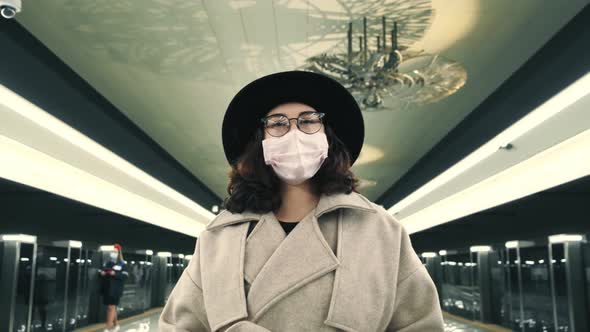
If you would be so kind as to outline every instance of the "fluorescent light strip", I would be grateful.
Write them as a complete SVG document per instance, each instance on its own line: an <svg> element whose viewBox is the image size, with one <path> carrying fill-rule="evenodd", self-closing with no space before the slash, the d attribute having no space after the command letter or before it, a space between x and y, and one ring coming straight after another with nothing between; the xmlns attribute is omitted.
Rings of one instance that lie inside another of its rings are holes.
<svg viewBox="0 0 590 332"><path fill-rule="evenodd" d="M574 103L581 98L587 95L590 85L590 73L588 73L541 105L539 107L488 142L444 172L439 175L388 209L391 214L397 213L420 199L482 161L497 152L499 147L511 142L515 140L525 133L529 131Z"/></svg>
<svg viewBox="0 0 590 332"><path fill-rule="evenodd" d="M437 256L437 254L433 252L425 252L421 254L421 257L426 258L433 258Z"/></svg>
<svg viewBox="0 0 590 332"><path fill-rule="evenodd" d="M103 245L99 247L99 251L114 251L116 250L114 246L115 245Z"/></svg>
<svg viewBox="0 0 590 332"><path fill-rule="evenodd" d="M36 241L36 236L21 234L8 234L4 235L1 235L0 239L3 241L15 241L27 243L35 243Z"/></svg>
<svg viewBox="0 0 590 332"><path fill-rule="evenodd" d="M549 236L549 242L552 243L556 243L575 242L579 242L584 241L584 237L583 235L575 234L557 234L559 235L555 235Z"/></svg>
<svg viewBox="0 0 590 332"><path fill-rule="evenodd" d="M13 92L4 86L0 84L0 104L4 105L10 110L31 121L37 125L46 129L50 132L76 146L80 149L103 161L114 168L126 174L130 177L150 187L161 194L173 200L194 211L208 221L216 216L208 210L154 178L84 135L78 131ZM186 234L196 236L205 227L201 227L198 231L194 229L181 231ZM22 181L22 173L16 181L30 185L31 181ZM0 176L15 180L3 173L4 169L0 166ZM4 154L5 146L0 145L0 154ZM0 135L6 145L9 138ZM56 193L63 195L59 190L47 190ZM65 196L81 201L88 202L75 197ZM141 218L123 213L124 214L145 221ZM171 220L168 215L167 221L169 226ZM23 166L19 163L11 166ZM36 164L43 168L45 164ZM150 199L148 204L155 204ZM52 158L45 155L45 159ZM112 210L107 207L102 207L108 210ZM38 173L36 169L32 174ZM16 144L11 144L13 149ZM9 160L13 162L18 160Z"/></svg>
<svg viewBox="0 0 590 332"><path fill-rule="evenodd" d="M54 193L143 221L151 223L157 226L172 230L196 237L204 229L205 225L175 211L86 172L4 136L0 135L0 175L11 180Z"/></svg>
<svg viewBox="0 0 590 332"><path fill-rule="evenodd" d="M159 252L158 251L157 256L162 257L170 257L172 256L171 252Z"/></svg>
<svg viewBox="0 0 590 332"><path fill-rule="evenodd" d="M488 252L492 250L493 249L489 246L483 245L479 245L481 246L471 246L470 248L470 252Z"/></svg>
<svg viewBox="0 0 590 332"><path fill-rule="evenodd" d="M78 241L70 240L69 243L70 247L75 248L81 248L82 246L82 242Z"/></svg>
<svg viewBox="0 0 590 332"><path fill-rule="evenodd" d="M530 247L534 246L534 242L530 241L523 241L516 240L512 241L509 241L505 243L505 247L509 249L517 248L523 248Z"/></svg>
<svg viewBox="0 0 590 332"><path fill-rule="evenodd" d="M404 225L410 234L493 207L585 176L590 175L590 129L579 134L495 175L488 178L462 191L448 197L420 211L400 220Z"/></svg>

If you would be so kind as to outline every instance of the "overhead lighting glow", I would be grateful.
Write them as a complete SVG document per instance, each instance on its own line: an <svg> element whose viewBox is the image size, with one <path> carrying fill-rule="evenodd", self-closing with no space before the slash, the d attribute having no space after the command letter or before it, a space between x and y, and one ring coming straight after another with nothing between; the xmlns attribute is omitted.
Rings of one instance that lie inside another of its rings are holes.
<svg viewBox="0 0 590 332"><path fill-rule="evenodd" d="M590 174L590 129L583 132L526 160L486 179L477 184L444 199L420 211L400 220L404 225L410 234L422 230L512 201L519 198L583 177Z"/></svg>
<svg viewBox="0 0 590 332"><path fill-rule="evenodd" d="M532 194L585 176L590 175L590 130L585 130L523 161L463 190L449 196L423 209L404 217L398 217L411 234L419 231ZM462 160L387 210L392 214L398 213L476 165L497 152L499 147L515 140L589 94L590 90L590 72L540 106L535 110Z"/></svg>
<svg viewBox="0 0 590 332"><path fill-rule="evenodd" d="M557 234L559 235L555 235L549 236L549 242L552 243L556 243L575 242L580 242L584 240L584 236L583 235L575 234Z"/></svg>
<svg viewBox="0 0 590 332"><path fill-rule="evenodd" d="M34 187L168 229L196 237L216 215L158 180L20 96L4 86L0 85L0 128L0 177ZM143 191L131 189L145 186L150 189ZM18 132L10 128L19 128ZM61 144L49 144L57 141Z"/></svg>
<svg viewBox="0 0 590 332"><path fill-rule="evenodd" d="M470 249L471 252L488 252L492 250L493 249L489 246L485 246L485 245L483 246L471 246Z"/></svg>
<svg viewBox="0 0 590 332"><path fill-rule="evenodd" d="M99 247L99 251L114 251L116 250L114 246L115 245L103 245Z"/></svg>
<svg viewBox="0 0 590 332"><path fill-rule="evenodd" d="M358 157L354 165L356 169L358 166L375 162L383 158L385 154L383 150L373 145L368 144L364 144Z"/></svg>
<svg viewBox="0 0 590 332"><path fill-rule="evenodd" d="M518 248L522 248L534 246L534 242L530 241L509 241L505 243L505 247L510 249L520 247Z"/></svg>
<svg viewBox="0 0 590 332"><path fill-rule="evenodd" d="M159 252L158 251L157 256L162 257L170 257L172 256L171 252Z"/></svg>
<svg viewBox="0 0 590 332"><path fill-rule="evenodd" d="M146 250L145 253L147 255L153 255L153 251L151 250Z"/></svg>
<svg viewBox="0 0 590 332"><path fill-rule="evenodd" d="M70 240L69 243L70 247L75 248L81 248L82 246L82 242L80 241L76 241Z"/></svg>
<svg viewBox="0 0 590 332"><path fill-rule="evenodd" d="M425 252L420 255L424 258L433 258L437 256L437 254L433 252Z"/></svg>
<svg viewBox="0 0 590 332"><path fill-rule="evenodd" d="M440 256L446 256L447 254L447 250L440 250L439 253Z"/></svg>
<svg viewBox="0 0 590 332"><path fill-rule="evenodd" d="M184 259L185 257L185 260L189 260L194 256L192 255L185 255Z"/></svg>
<svg viewBox="0 0 590 332"><path fill-rule="evenodd" d="M21 234L8 234L4 235L1 235L0 239L3 241L15 241L29 243L35 243L36 241L36 236Z"/></svg>

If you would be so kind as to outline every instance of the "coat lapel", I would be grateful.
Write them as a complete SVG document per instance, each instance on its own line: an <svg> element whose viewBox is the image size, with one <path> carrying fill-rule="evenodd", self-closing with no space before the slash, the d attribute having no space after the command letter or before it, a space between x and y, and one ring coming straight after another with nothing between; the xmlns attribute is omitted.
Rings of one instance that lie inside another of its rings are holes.
<svg viewBox="0 0 590 332"><path fill-rule="evenodd" d="M200 238L201 244L201 269L204 299L210 326L214 332L226 325L246 317L255 322L274 304L290 294L297 289L326 274L336 270L335 281L326 324L349 331L359 331L370 325L369 317L364 317L367 312L359 308L358 312L351 311L352 301L357 296L362 297L365 287L359 287L359 276L350 274L354 257L341 246L356 242L354 228L361 220L342 220L343 211L339 211L337 230L337 257L325 239L319 226L318 220L322 215L340 208L347 208L372 212L377 212L368 200L358 193L330 195L322 195L316 208L293 229L287 237L272 212L263 215L253 213L231 214L225 210L207 225L208 232L204 232ZM258 224L246 240L249 221L258 220ZM244 290L244 278L251 284L247 299Z"/></svg>
<svg viewBox="0 0 590 332"><path fill-rule="evenodd" d="M263 215L249 236L246 243L246 253L244 265L244 279L251 285L264 265L273 254L286 237L285 232L276 219L273 212Z"/></svg>
<svg viewBox="0 0 590 332"><path fill-rule="evenodd" d="M254 322L274 304L295 290L320 277L336 269L340 263L324 238L318 224L315 211L307 215L278 246L266 261L253 279L247 299L248 311ZM264 222L275 223L277 227L281 227L275 218L270 218ZM264 260L265 255L261 255L254 260ZM270 228L271 224L266 226Z"/></svg>
<svg viewBox="0 0 590 332"><path fill-rule="evenodd" d="M198 239L200 243L200 263L203 298L207 313L208 322L213 332L217 331L222 327L238 320L248 317L244 287L244 260L246 244L246 237L249 224L243 221L256 220L261 216L254 214L234 214L224 211L207 225L208 232L203 232ZM235 224L237 225L230 227L221 227Z"/></svg>

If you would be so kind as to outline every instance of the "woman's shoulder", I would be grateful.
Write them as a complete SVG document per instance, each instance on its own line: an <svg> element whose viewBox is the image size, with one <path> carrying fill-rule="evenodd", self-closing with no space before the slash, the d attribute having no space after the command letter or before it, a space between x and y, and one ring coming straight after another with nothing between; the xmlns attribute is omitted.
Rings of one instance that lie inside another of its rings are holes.
<svg viewBox="0 0 590 332"><path fill-rule="evenodd" d="M383 206L372 201L360 193L351 193L363 200L367 203L368 209L360 209L359 214L355 216L363 219L367 219L384 227L385 226L391 227L399 230L402 226L399 220L389 211Z"/></svg>

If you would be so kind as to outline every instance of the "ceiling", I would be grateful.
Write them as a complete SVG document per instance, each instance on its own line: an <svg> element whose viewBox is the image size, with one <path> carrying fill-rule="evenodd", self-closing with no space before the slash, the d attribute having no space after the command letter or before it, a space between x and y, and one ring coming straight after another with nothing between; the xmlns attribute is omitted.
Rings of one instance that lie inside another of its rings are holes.
<svg viewBox="0 0 590 332"><path fill-rule="evenodd" d="M106 0L102 1L56 0L39 2L24 2L23 12L16 19L22 25L184 167L219 197L225 197L228 167L222 149L220 128L226 105L241 86L262 75L299 68L306 57L344 47L346 22L365 16L377 21L382 14L407 23L401 26L401 40L413 48L441 54L462 64L468 73L467 83L459 92L436 104L401 111L395 110L365 114L366 137L363 152L354 170L358 176L377 183L360 191L374 201L394 184L439 141L492 93L579 11L587 4L587 0L573 0L565 2L528 0L524 1L497 0L493 1L460 0L406 1L179 1L153 0L136 1Z"/></svg>

